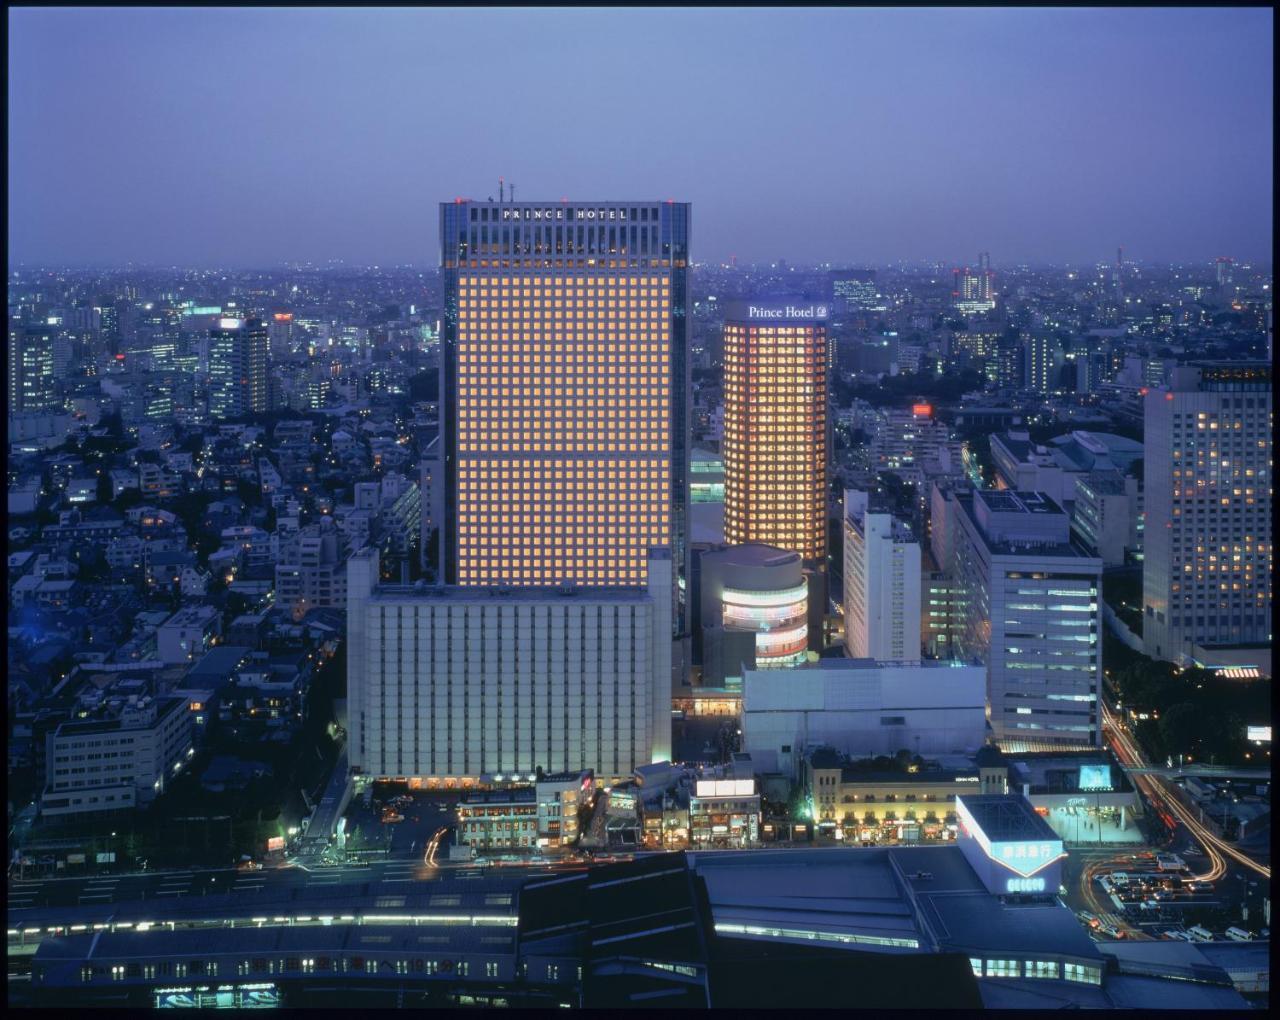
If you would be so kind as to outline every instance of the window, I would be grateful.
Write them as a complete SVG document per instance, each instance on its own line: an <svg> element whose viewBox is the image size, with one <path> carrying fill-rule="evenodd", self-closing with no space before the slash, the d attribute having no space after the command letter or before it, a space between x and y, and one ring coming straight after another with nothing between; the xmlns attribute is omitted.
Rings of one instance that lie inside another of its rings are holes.
<svg viewBox="0 0 1280 1020"><path fill-rule="evenodd" d="M986 977L1019 977L1021 973L1020 962L1016 960L997 960L987 959L986 964Z"/></svg>
<svg viewBox="0 0 1280 1020"><path fill-rule="evenodd" d="M1094 966L1090 966L1079 964L1063 963L1064 976L1065 980L1101 985L1101 968Z"/></svg>

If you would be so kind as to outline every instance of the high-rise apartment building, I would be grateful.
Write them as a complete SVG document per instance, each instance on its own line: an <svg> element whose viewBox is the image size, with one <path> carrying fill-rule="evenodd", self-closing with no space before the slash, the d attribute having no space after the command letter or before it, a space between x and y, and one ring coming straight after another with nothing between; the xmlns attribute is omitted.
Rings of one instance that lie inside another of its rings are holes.
<svg viewBox="0 0 1280 1020"><path fill-rule="evenodd" d="M843 595L845 644L847 656L886 662L920 662L921 608L921 548L907 526L888 513L871 511L867 492L845 490Z"/></svg>
<svg viewBox="0 0 1280 1020"><path fill-rule="evenodd" d="M342 538L331 519L325 516L316 525L309 525L282 543L275 569L275 605L289 612L294 619L299 619L312 608L342 608L347 602L346 584L347 576Z"/></svg>
<svg viewBox="0 0 1280 1020"><path fill-rule="evenodd" d="M826 559L827 382L826 306L820 303L776 300L765 302L731 302L726 312L724 380L725 406L724 460L725 478L725 538L730 544L762 543L798 553L806 563L822 566Z"/></svg>
<svg viewBox="0 0 1280 1020"><path fill-rule="evenodd" d="M1100 615L1102 562L1071 542L1067 514L1044 493L988 490L951 495L956 522L950 569L961 618L954 643L956 658L982 660L987 670L989 720L995 738L1003 745L1028 749L1062 746L1100 746L1101 619Z"/></svg>
<svg viewBox="0 0 1280 1020"><path fill-rule="evenodd" d="M1046 333L1033 332L1022 334L1026 361L1025 380L1026 388L1039 393L1047 393L1057 388L1058 369L1061 363L1061 351L1054 337Z"/></svg>
<svg viewBox="0 0 1280 1020"><path fill-rule="evenodd" d="M209 352L209 414L214 419L266 413L268 409L268 329L260 320L230 317L222 317L210 331Z"/></svg>
<svg viewBox="0 0 1280 1020"><path fill-rule="evenodd" d="M651 549L670 548L678 572L687 576L687 281L690 207L675 202L555 202L487 203L460 200L440 205L444 301L441 384L444 510L443 578L458 585L645 585Z"/></svg>
<svg viewBox="0 0 1280 1020"><path fill-rule="evenodd" d="M1197 649L1271 642L1272 549L1272 369L1266 362L1197 363L1175 369L1168 389L1152 389L1146 394L1144 415L1145 489L1143 640L1147 655L1184 664L1204 656Z"/></svg>

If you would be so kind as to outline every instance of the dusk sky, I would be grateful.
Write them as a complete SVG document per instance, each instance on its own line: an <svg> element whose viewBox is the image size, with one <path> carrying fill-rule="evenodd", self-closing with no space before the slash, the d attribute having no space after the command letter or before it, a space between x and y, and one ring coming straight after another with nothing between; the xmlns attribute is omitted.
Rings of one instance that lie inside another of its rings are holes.
<svg viewBox="0 0 1280 1020"><path fill-rule="evenodd" d="M1111 260L1118 244L1136 261L1271 258L1274 16L1266 9L619 10L31 9L9 11L9 240L11 261L76 265L164 264L268 267L288 261L434 265L438 258L437 202L459 196L496 199L500 174L517 185L517 199L675 199L692 202L694 259L882 264L905 258L963 262L988 249L994 264Z"/></svg>

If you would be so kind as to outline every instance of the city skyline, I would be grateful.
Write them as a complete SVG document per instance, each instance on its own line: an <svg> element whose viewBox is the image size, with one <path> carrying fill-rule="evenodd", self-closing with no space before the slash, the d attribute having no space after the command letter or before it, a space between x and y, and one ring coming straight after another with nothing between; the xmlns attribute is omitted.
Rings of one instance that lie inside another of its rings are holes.
<svg viewBox="0 0 1280 1020"><path fill-rule="evenodd" d="M7 467L8 1003L39 1008L665 1009L1244 1009L1269 1007L1274 510L1271 13L1240 9L324 8L22 8L11 14Z"/></svg>
<svg viewBox="0 0 1280 1020"><path fill-rule="evenodd" d="M1095 263L1121 245L1135 262L1179 262L1230 254L1242 262L1268 258L1271 241L1271 13L1263 10L1095 11L742 11L729 21L715 11L509 11L500 18L458 11L30 10L10 12L10 194L9 250L15 263L105 266L136 262L245 267L337 260L366 265L431 265L438 256L432 222L435 203L459 195L484 202L503 175L521 200L610 193L680 199L699 207L700 252L706 261L878 263L938 256L961 265L990 250L995 264ZM507 59L494 75L469 80L466 103L443 100L465 72L465 49L440 44L478 30L478 18ZM522 87L545 72L544 51L607 87L565 91L548 107L542 90ZM228 34L238 41L204 64L197 39ZM1197 54L1191 72L1167 56L1188 51ZM509 111L499 122L473 115L477 108ZM574 147L587 124L594 144ZM351 74L332 73L325 52Z"/></svg>

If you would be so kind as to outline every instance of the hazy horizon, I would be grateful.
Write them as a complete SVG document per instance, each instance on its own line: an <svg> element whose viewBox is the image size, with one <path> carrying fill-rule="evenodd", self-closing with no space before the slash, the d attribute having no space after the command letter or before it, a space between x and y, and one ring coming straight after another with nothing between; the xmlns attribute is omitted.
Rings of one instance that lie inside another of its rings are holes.
<svg viewBox="0 0 1280 1020"><path fill-rule="evenodd" d="M128 9L23 8L9 10L9 247L11 266L272 269L339 259L352 268L431 268L438 258L437 204L459 195L497 198L499 175L516 184L518 199L675 199L691 202L694 261L888 266L899 262L967 264L989 250L993 267L1088 266L1113 260L1118 245L1135 264L1197 266L1219 255L1270 265L1272 241L1272 12L1268 9L485 9Z"/></svg>

